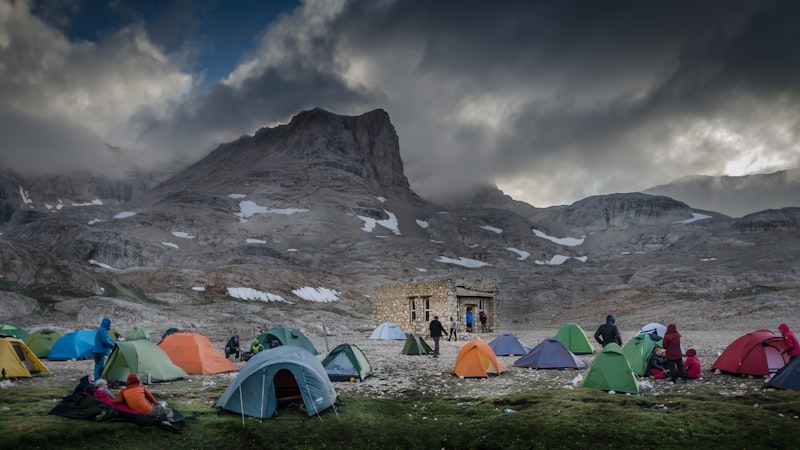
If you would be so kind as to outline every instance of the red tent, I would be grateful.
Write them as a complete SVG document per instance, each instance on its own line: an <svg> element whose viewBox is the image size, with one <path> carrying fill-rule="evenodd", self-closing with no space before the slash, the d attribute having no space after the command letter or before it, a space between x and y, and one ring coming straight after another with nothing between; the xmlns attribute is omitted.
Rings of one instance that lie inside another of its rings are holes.
<svg viewBox="0 0 800 450"><path fill-rule="evenodd" d="M787 359L783 354L784 347L781 337L766 329L761 329L742 336L738 338L727 347L713 364L712 368L723 372L742 375L765 376L778 371L786 364Z"/></svg>

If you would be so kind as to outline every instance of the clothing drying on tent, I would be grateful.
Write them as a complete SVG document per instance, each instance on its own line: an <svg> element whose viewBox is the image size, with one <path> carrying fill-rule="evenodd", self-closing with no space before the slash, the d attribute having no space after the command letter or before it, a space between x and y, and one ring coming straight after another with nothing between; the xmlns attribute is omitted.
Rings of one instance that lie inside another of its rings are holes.
<svg viewBox="0 0 800 450"><path fill-rule="evenodd" d="M393 323L389 322L384 322L376 327L373 331L369 339L374 340L406 340L406 334L398 326Z"/></svg>
<svg viewBox="0 0 800 450"><path fill-rule="evenodd" d="M622 349L622 353L624 354L628 361L632 370L639 376L644 376L647 370L648 363L656 347L661 347L661 340L654 340L653 335L649 333L641 333L636 336L627 342Z"/></svg>
<svg viewBox="0 0 800 450"><path fill-rule="evenodd" d="M14 337L23 340L28 337L28 333L23 329L13 325L8 324L0 325L0 335L6 335Z"/></svg>
<svg viewBox="0 0 800 450"><path fill-rule="evenodd" d="M124 383L130 373L137 373L142 380L157 382L188 378L188 374L180 367L173 363L169 356L158 346L153 342L142 339L136 339L118 343L109 356L102 370L101 377L106 380Z"/></svg>
<svg viewBox="0 0 800 450"><path fill-rule="evenodd" d="M38 358L45 358L57 340L61 338L61 334L55 331L44 329L30 334L24 341L25 343Z"/></svg>
<svg viewBox="0 0 800 450"><path fill-rule="evenodd" d="M765 384L766 387L769 387L796 391L800 391L800 358L796 358L791 360L773 375Z"/></svg>
<svg viewBox="0 0 800 450"><path fill-rule="evenodd" d="M277 415L279 406L301 400L308 415L318 414L334 404L337 395L325 369L316 357L307 351L295 346L280 346L269 350L260 352L252 357L233 382L224 392L214 405L225 410L262 419L271 418Z"/></svg>
<svg viewBox="0 0 800 450"><path fill-rule="evenodd" d="M513 334L505 333L498 336L488 344L497 356L511 356L509 355L519 356L527 354L532 349L522 344Z"/></svg>
<svg viewBox="0 0 800 450"><path fill-rule="evenodd" d="M322 364L328 376L331 381L349 381L352 379L362 381L373 373L368 361L362 350L357 345L344 343L337 346L323 359Z"/></svg>
<svg viewBox="0 0 800 450"><path fill-rule="evenodd" d="M528 353L515 361L513 365L516 367L525 367L539 369L581 369L586 368L587 362L577 357L560 341L554 338L550 338L541 342Z"/></svg>
<svg viewBox="0 0 800 450"><path fill-rule="evenodd" d="M771 373L775 373L786 364L783 354L784 348L782 338L771 331L766 329L761 329L742 336L733 341L710 367L722 372L742 375L767 376Z"/></svg>
<svg viewBox="0 0 800 450"><path fill-rule="evenodd" d="M562 326L555 335L554 338L559 341L571 352L576 355L590 354L594 353L595 349L588 338L584 330L576 323L570 322Z"/></svg>
<svg viewBox="0 0 800 450"><path fill-rule="evenodd" d="M639 387L634 373L620 347L614 341L607 344L594 360L580 385L581 388L607 391L624 392L635 394L639 394Z"/></svg>
<svg viewBox="0 0 800 450"><path fill-rule="evenodd" d="M47 359L54 360L89 359L93 357L95 334L95 330L76 330L64 335L56 341L48 353Z"/></svg>
<svg viewBox="0 0 800 450"><path fill-rule="evenodd" d="M238 370L237 366L227 359L213 345L207 337L201 334L192 332L177 332L169 335L157 344L169 357L173 363L189 374L211 374L234 371Z"/></svg>
<svg viewBox="0 0 800 450"><path fill-rule="evenodd" d="M276 327L265 332L257 337L258 341L266 348L271 348L274 340L278 340L281 346L290 345L300 347L305 349L313 355L320 354L308 338L300 331L294 328L286 327Z"/></svg>
<svg viewBox="0 0 800 450"><path fill-rule="evenodd" d="M401 351L402 354L411 355L423 355L432 354L433 350L430 346L419 334L413 333L407 334L405 343L403 348Z"/></svg>
<svg viewBox="0 0 800 450"><path fill-rule="evenodd" d="M128 333L125 338L125 339L129 341L134 340L141 340L139 339L149 340L150 336L146 329L141 326L134 326Z"/></svg>
<svg viewBox="0 0 800 450"><path fill-rule="evenodd" d="M27 346L22 340L9 336L0 338L0 364L5 378L18 378L23 377L28 378L37 373L51 373Z"/></svg>
<svg viewBox="0 0 800 450"><path fill-rule="evenodd" d="M461 348L457 356L453 372L456 376L471 378L486 378L490 375L499 375L507 370L505 366L500 362L491 347L479 337L476 337Z"/></svg>

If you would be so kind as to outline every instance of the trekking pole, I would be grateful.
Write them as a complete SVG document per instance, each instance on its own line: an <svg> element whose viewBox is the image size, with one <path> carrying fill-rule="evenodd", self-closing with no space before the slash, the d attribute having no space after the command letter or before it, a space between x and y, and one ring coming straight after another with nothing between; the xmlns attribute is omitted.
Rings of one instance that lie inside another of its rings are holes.
<svg viewBox="0 0 800 450"><path fill-rule="evenodd" d="M326 348L326 352L330 353L329 345L328 347L327 333L326 329L325 322L326 321L322 320L323 334L325 340Z"/></svg>

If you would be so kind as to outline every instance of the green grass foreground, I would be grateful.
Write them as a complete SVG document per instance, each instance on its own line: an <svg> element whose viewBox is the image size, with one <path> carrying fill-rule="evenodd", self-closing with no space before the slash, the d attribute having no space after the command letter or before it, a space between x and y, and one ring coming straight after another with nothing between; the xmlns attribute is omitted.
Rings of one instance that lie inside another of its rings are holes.
<svg viewBox="0 0 800 450"><path fill-rule="evenodd" d="M296 409L283 409L278 417L263 421L230 413L221 414L210 406L223 390L165 389L156 395L187 415L179 435L154 427L142 427L124 422L99 422L64 418L47 414L69 388L54 386L16 386L0 390L0 449L56 448L105 449L236 449L269 448L326 449L532 449L582 448L691 449L695 448L754 449L798 448L800 442L800 393L789 391L765 390L734 396L705 392L691 394L630 396L622 394L610 395L600 391L563 389L526 392L508 396L467 399L426 396L410 399L373 399L362 397L342 397L336 411L330 409L317 416L310 417ZM505 414L506 407L517 412Z"/></svg>

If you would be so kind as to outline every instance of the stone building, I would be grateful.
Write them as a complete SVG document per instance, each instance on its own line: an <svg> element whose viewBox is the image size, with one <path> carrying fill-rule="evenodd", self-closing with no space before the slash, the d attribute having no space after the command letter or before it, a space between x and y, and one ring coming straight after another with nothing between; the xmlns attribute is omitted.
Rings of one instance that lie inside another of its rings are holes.
<svg viewBox="0 0 800 450"><path fill-rule="evenodd" d="M449 330L449 317L456 317L459 323L458 332L465 332L466 312L471 311L475 319L476 328L472 331L479 331L478 313L482 310L488 315L488 324L491 330L495 322L495 287L458 285L451 279L381 286L376 289L373 298L373 314L375 325L386 322L391 322L397 325L407 333L427 334L430 321L438 315L445 328Z"/></svg>

